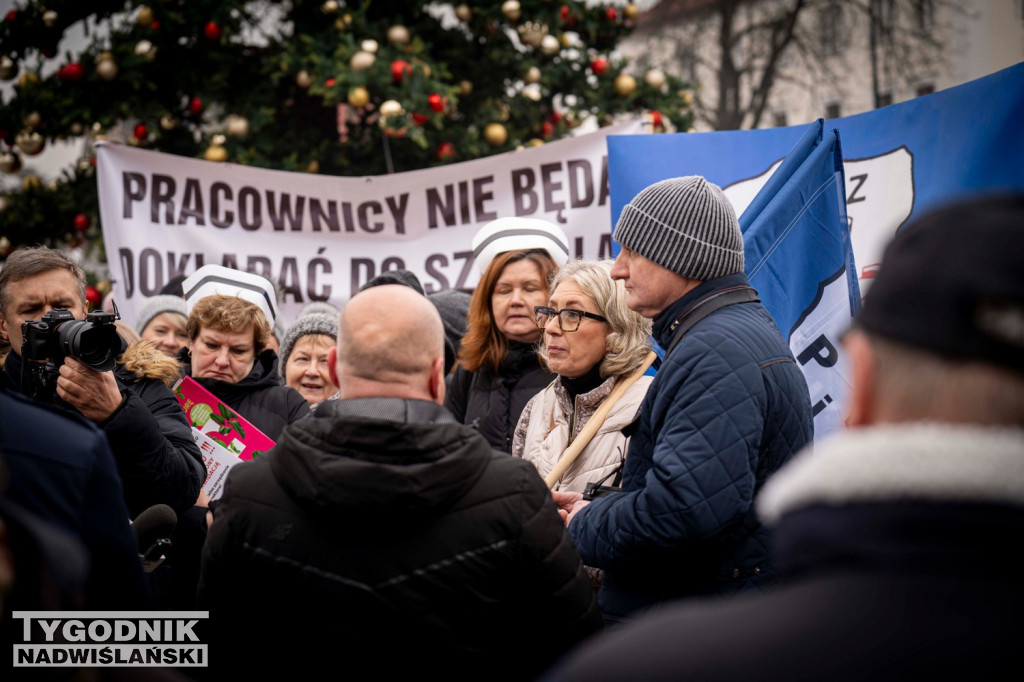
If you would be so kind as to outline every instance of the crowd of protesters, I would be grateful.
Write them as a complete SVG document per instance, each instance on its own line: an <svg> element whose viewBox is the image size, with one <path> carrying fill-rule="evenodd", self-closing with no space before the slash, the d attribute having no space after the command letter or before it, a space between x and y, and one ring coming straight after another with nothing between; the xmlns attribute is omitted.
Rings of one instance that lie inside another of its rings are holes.
<svg viewBox="0 0 1024 682"><path fill-rule="evenodd" d="M655 183L624 207L613 235L622 249L615 261L572 260L563 230L541 219L501 218L482 227L471 243L482 278L474 291L426 295L413 272L392 270L371 281L340 308L318 302L284 327L274 285L259 275L208 264L141 304L134 326L96 327L110 357L57 357L38 322L54 310L86 318L84 271L58 249L17 249L0 268L0 334L7 345L0 380L0 630L9 644L14 610L209 610L210 672L265 676L344 665L388 679L428 673L448 679L859 679L995 673L1011 663L1024 586L1014 568L1024 513L1024 197L997 196L943 206L901 230L889 248L860 316L843 339L853 375L846 431L814 444L812 407L804 374L744 273L743 240L734 211L720 188L695 175ZM221 494L211 501L203 455L173 387L188 376L277 444L267 453L231 468ZM177 520L163 565L152 565L136 521L165 504Z"/></svg>

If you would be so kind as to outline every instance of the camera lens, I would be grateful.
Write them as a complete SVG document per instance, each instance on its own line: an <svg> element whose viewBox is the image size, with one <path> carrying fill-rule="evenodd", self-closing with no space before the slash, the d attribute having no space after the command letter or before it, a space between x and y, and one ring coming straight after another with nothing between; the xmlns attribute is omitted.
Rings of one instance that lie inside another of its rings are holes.
<svg viewBox="0 0 1024 682"><path fill-rule="evenodd" d="M75 357L84 364L98 371L108 371L115 367L117 358L124 350L125 344L113 324L96 325L89 321L75 320L63 323L58 328L59 342L65 356Z"/></svg>

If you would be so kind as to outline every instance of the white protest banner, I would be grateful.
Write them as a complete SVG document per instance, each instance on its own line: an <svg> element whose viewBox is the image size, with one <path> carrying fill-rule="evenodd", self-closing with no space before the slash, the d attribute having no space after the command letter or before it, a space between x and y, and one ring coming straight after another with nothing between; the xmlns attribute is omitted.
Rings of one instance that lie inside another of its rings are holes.
<svg viewBox="0 0 1024 682"><path fill-rule="evenodd" d="M310 301L328 301L339 306L368 280L386 270L404 268L418 275L427 293L450 288L471 289L478 279L470 245L474 232L485 222L504 216L532 216L559 223L569 236L573 257L611 257L606 136L643 133L644 124L638 120L537 147L438 168L375 177L339 177L293 173L204 161L104 143L97 148L100 208L107 258L113 274L114 298L125 320L133 323L140 303L177 274L189 274L205 263L216 263L265 275L279 286L286 324Z"/></svg>

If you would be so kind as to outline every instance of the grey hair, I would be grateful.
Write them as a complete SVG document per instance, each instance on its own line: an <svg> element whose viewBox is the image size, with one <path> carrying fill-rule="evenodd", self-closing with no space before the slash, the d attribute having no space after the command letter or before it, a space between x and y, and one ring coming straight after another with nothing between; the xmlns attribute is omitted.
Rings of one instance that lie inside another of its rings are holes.
<svg viewBox="0 0 1024 682"><path fill-rule="evenodd" d="M628 307L626 303L628 294L622 281L612 279L610 274L613 260L580 260L570 261L560 268L553 277L549 290L550 297L561 282L573 280L584 293L593 299L600 314L606 318L611 329L607 337L608 350L600 367L601 377L615 376L619 377L628 376L642 365L650 350L651 321ZM537 353L546 366L547 355L542 343Z"/></svg>
<svg viewBox="0 0 1024 682"><path fill-rule="evenodd" d="M66 270L74 277L83 309L87 309L86 300L86 276L84 270L73 260L60 250L44 246L18 248L9 255L0 270L0 314L6 315L6 311L11 299L7 290L9 285L37 275L55 270Z"/></svg>

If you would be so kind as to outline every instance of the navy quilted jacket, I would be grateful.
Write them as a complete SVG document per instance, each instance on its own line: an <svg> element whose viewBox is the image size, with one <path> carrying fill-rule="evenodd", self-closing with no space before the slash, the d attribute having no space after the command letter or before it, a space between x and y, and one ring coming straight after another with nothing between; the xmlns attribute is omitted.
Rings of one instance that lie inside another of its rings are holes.
<svg viewBox="0 0 1024 682"><path fill-rule="evenodd" d="M692 327L661 367L640 410L624 468L622 493L595 500L576 516L568 529L585 563L606 570L599 602L606 616L621 617L666 600L691 595L733 592L769 581L774 573L769 563L768 532L758 522L752 502L766 480L813 437L813 424L808 390L804 377L768 312L759 302L724 306ZM713 292L748 283L743 273L707 281L668 307L654 321L654 336L664 348L671 342L671 321Z"/></svg>

